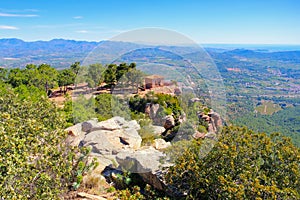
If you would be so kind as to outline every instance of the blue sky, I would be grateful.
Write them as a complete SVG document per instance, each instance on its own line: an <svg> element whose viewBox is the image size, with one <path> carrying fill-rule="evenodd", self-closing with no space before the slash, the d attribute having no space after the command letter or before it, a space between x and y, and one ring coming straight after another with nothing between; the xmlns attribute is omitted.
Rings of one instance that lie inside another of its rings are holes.
<svg viewBox="0 0 300 200"><path fill-rule="evenodd" d="M125 31L147 27L157 27L177 31L189 37L199 43L260 44L300 44L300 0L294 0L183 0L179 1L173 0L128 0L126 1L106 0L0 0L0 38L19 38L27 41L44 40L50 40L54 38L59 38L80 40L97 41L108 39Z"/></svg>

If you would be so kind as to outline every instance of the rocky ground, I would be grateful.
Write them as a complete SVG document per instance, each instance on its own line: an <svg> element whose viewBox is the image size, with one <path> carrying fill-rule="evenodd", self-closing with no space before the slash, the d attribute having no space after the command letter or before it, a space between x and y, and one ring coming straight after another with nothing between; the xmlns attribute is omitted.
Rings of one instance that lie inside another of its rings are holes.
<svg viewBox="0 0 300 200"><path fill-rule="evenodd" d="M106 180L105 178L111 176L114 171L112 170L125 170L142 175L143 179L150 184L159 189L163 189L164 185L157 177L155 173L159 171L161 167L160 159L165 156L160 150L169 146L170 144L161 139L155 139L152 146L141 146L142 139L138 132L140 126L135 120L127 121L121 117L114 117L105 121L99 122L95 119L80 123L66 129L69 135L67 142L75 146L84 146L91 147L91 151L90 158L97 158L99 166L87 176L83 179L83 185L88 185L88 181L92 178L98 177L98 180ZM156 130L163 130L163 127L156 127Z"/></svg>
<svg viewBox="0 0 300 200"><path fill-rule="evenodd" d="M70 193L70 199L74 198L93 199L109 199L112 194L108 194L103 191L113 185L111 177L115 176L116 174L125 170L130 172L139 174L142 180L156 189L165 191L167 187L163 180L163 174L166 173L168 167L172 165L162 150L172 145L163 139L154 139L151 145L147 146L142 146L142 139L138 132L141 128L136 120L127 121L121 117L117 116L108 120L99 122L95 119L80 123L66 129L69 135L67 139L68 143L74 146L83 146L91 148L90 159L97 158L99 166L94 170L86 175L83 179L82 185L90 189L84 191L88 193L80 193L76 192ZM222 121L218 113L212 111L206 114L200 112L198 116L209 124L208 133L200 133L195 131L194 138L213 138L218 127L222 125ZM164 117L161 123L162 126L152 126L153 134L160 135L167 129L174 125L174 120L170 114ZM155 121L155 116L159 106L157 105L149 105L146 111ZM103 193L102 196L90 196L96 193L93 187L98 187L98 191L102 189Z"/></svg>

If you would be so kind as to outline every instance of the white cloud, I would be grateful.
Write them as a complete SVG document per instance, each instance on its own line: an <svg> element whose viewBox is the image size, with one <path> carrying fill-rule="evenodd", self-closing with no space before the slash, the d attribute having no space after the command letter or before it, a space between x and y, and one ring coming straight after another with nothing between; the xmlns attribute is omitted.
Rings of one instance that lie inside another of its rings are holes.
<svg viewBox="0 0 300 200"><path fill-rule="evenodd" d="M38 17L38 15L32 14L18 14L6 13L0 12L0 17Z"/></svg>
<svg viewBox="0 0 300 200"><path fill-rule="evenodd" d="M0 29L11 30L18 30L19 28L14 26L0 25Z"/></svg>
<svg viewBox="0 0 300 200"><path fill-rule="evenodd" d="M82 16L74 16L73 19L82 19L84 17Z"/></svg>
<svg viewBox="0 0 300 200"><path fill-rule="evenodd" d="M75 32L79 33L88 33L90 31L84 30L80 30Z"/></svg>

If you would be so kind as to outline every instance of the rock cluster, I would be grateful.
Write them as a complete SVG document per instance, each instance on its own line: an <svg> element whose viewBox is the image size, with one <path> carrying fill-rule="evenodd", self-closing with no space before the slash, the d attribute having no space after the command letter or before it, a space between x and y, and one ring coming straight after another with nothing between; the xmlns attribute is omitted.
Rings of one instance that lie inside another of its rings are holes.
<svg viewBox="0 0 300 200"><path fill-rule="evenodd" d="M192 136L197 139L200 138L211 138L211 139L215 138L216 135L221 127L222 127L223 123L221 116L217 113L212 110L210 112L206 114L202 112L198 114L199 119L205 121L208 125L208 133L203 133L197 132Z"/></svg>
<svg viewBox="0 0 300 200"><path fill-rule="evenodd" d="M166 172L164 169L168 168L172 164L167 161L166 155L160 150L170 147L171 143L161 139L154 139L152 146L142 147L141 146L142 139L138 132L140 126L136 120L127 121L121 117L114 117L105 121L99 122L95 119L80 123L66 129L69 135L67 139L68 143L75 146L85 146L91 148L91 158L97 158L100 165L95 171L95 177L105 170L104 169L124 171L124 169L133 173L138 173L146 183L150 184L155 188L161 190L168 189L165 183L164 183L162 174ZM214 139L218 130L222 125L222 120L219 114L211 110L208 114L199 113L198 117L205 121L208 125L208 133L199 133L194 134L194 138L207 138ZM154 134L158 135L175 126L175 121L173 115L168 115L160 119L162 120L161 126L152 126ZM153 117L157 117L160 107L160 105L148 105L148 114ZM164 159L164 163L160 162Z"/></svg>
<svg viewBox="0 0 300 200"><path fill-rule="evenodd" d="M71 145L78 146L88 146L92 147L92 152L102 154L104 155L113 153L111 151L118 151L126 146L128 146L133 149L137 149L140 147L142 139L138 133L138 131L140 128L139 124L134 120L128 122L124 118L120 117L114 117L106 121L98 122L96 118L82 123L80 123L66 129L69 134L68 141Z"/></svg>
<svg viewBox="0 0 300 200"><path fill-rule="evenodd" d="M158 189L164 189L164 183L155 174L159 173L161 164L160 161L165 155L160 150L168 147L172 144L161 139L154 140L153 146L145 147L141 147L142 139L138 133L140 126L135 120L127 121L121 117L114 117L105 121L99 122L95 119L80 123L66 129L70 135L67 140L71 145L78 146L84 146L91 147L91 156L97 158L101 169L95 169L98 171L103 171L108 166L113 169L126 170L131 172L140 174L144 181L152 185ZM156 127L160 131L165 129L162 127Z"/></svg>
<svg viewBox="0 0 300 200"><path fill-rule="evenodd" d="M158 104L147 103L146 105L145 112L153 122L155 125L162 126L166 129L170 129L174 127L175 125L175 120L173 115L172 114L168 115L165 115L163 111L163 107ZM181 123L186 120L186 117L184 113L183 116L182 114L178 120L181 122L179 123Z"/></svg>

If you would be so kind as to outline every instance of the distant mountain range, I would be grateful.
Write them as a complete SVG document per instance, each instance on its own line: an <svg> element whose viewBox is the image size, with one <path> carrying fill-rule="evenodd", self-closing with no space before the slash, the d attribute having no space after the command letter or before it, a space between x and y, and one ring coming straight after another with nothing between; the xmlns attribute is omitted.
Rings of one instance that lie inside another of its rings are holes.
<svg viewBox="0 0 300 200"><path fill-rule="evenodd" d="M55 39L48 41L42 41L26 42L19 39L12 38L10 39L0 39L0 66L5 68L24 67L30 63L36 64L47 63L56 68L64 68L68 67L73 63L77 61L83 62L88 57L87 63L99 62L102 63L107 63L118 58L122 58L123 54L126 54L126 60L131 60L130 55L133 58L137 56L136 52L140 58L143 58L143 53L148 54L144 56L147 57L150 51L154 56L156 51L161 50L159 46L142 45L140 44L126 42L108 41L93 42L59 39ZM235 49L228 49L225 44L224 48L207 46L206 51L214 58L220 59L225 58L253 59L255 58L271 60L279 60L300 63L300 51L268 52L259 50ZM164 45L163 50L170 50L174 53L178 52L181 55L185 54L190 59L198 55L197 53L198 49L194 47L170 46L166 47ZM139 48L151 48L151 49L140 51L136 51L134 55L129 51L141 49ZM101 48L95 48L101 45ZM164 53L168 54L167 51Z"/></svg>
<svg viewBox="0 0 300 200"><path fill-rule="evenodd" d="M30 63L38 64L43 63L49 63L54 66L58 68L63 68L67 66L76 61L81 61L87 54L89 52L95 48L99 44L96 42L76 41L72 40L55 39L50 41L44 41L26 42L19 39L0 39L0 65L6 67L23 67L27 64Z"/></svg>

